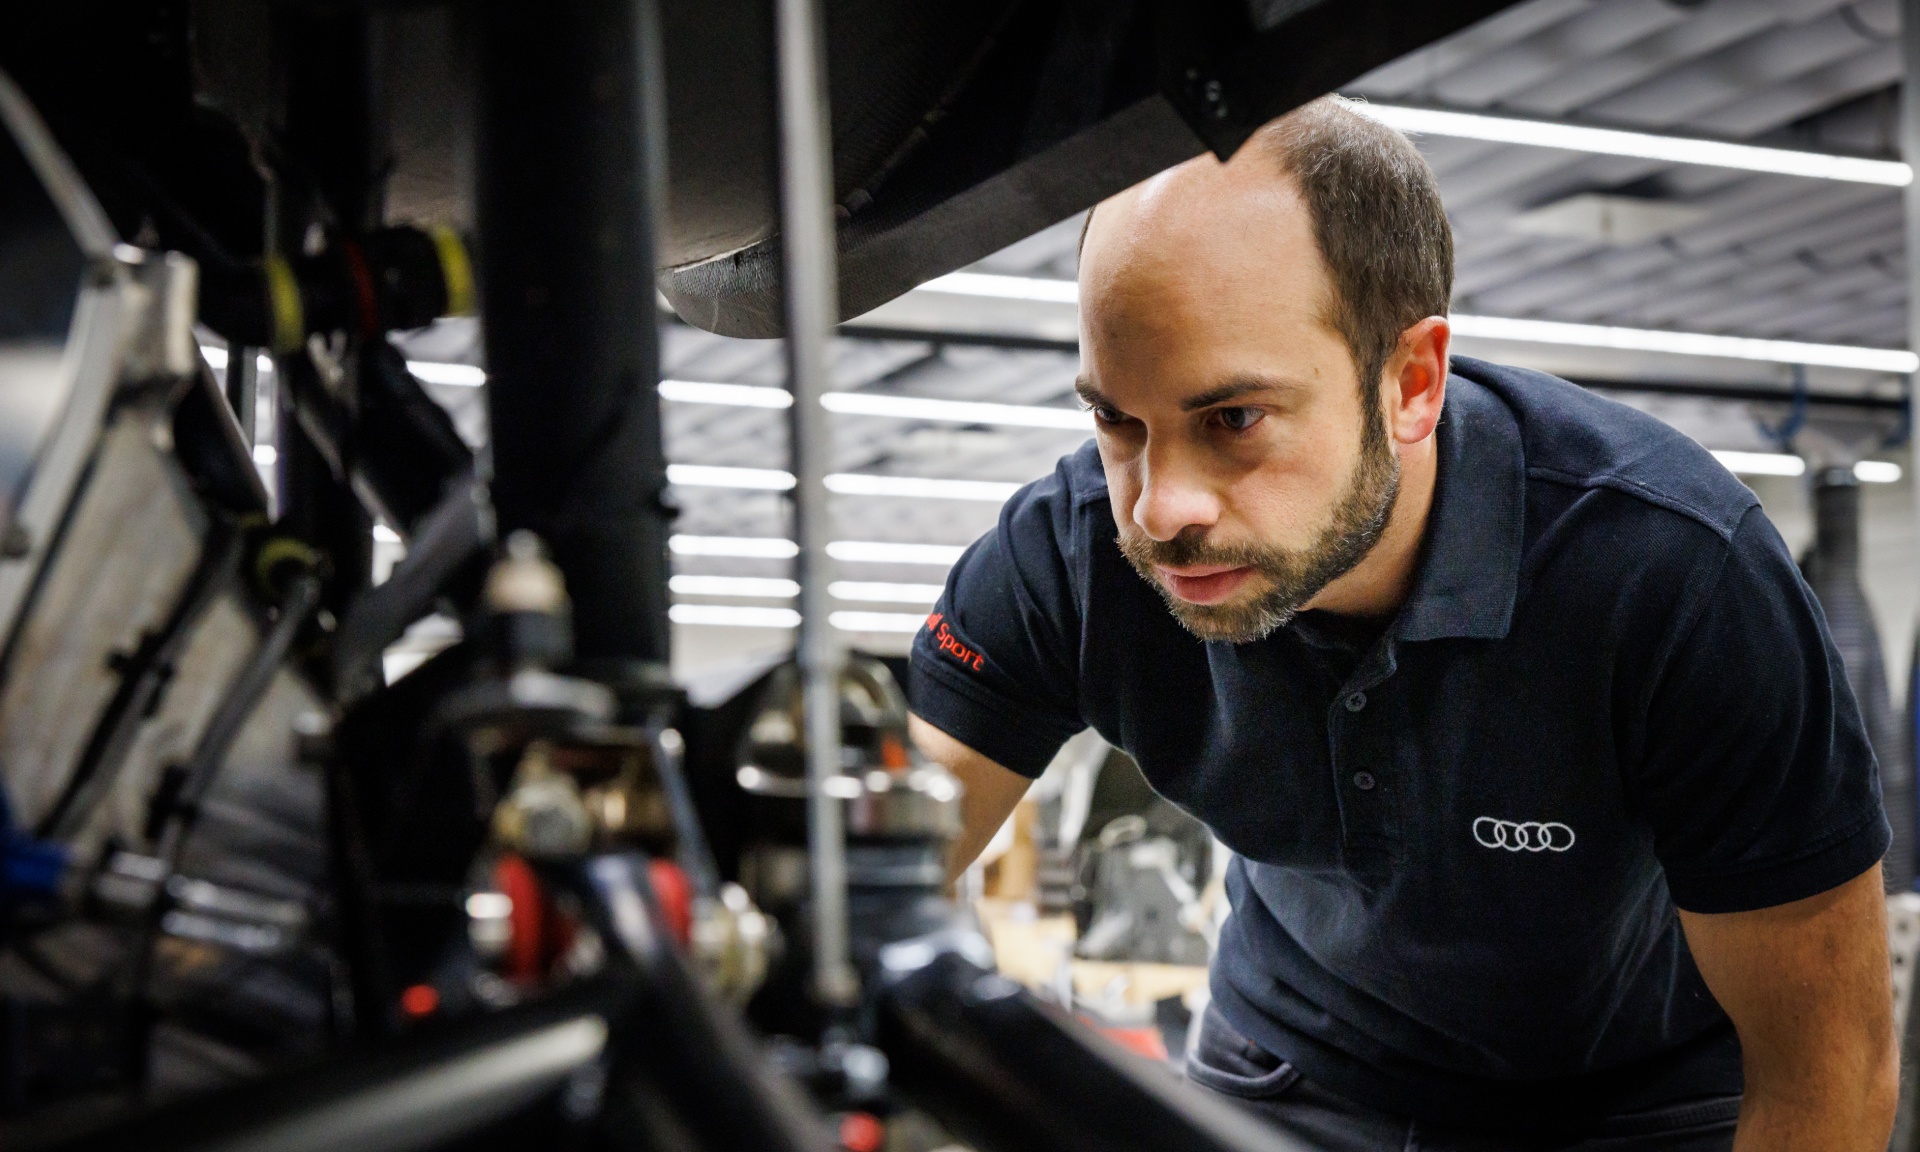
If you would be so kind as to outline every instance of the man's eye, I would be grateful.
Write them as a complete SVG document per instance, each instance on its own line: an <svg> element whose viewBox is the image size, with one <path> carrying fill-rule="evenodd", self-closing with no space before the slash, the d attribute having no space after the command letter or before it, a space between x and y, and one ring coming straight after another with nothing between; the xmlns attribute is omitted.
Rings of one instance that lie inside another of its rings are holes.
<svg viewBox="0 0 1920 1152"><path fill-rule="evenodd" d="M1249 407L1228 407L1215 410L1215 415L1221 426L1229 431L1238 432L1249 429L1259 422L1263 415L1260 409Z"/></svg>
<svg viewBox="0 0 1920 1152"><path fill-rule="evenodd" d="M1117 410L1105 405L1091 405L1090 410L1093 414L1097 422L1104 424L1117 424L1125 421L1125 415Z"/></svg>

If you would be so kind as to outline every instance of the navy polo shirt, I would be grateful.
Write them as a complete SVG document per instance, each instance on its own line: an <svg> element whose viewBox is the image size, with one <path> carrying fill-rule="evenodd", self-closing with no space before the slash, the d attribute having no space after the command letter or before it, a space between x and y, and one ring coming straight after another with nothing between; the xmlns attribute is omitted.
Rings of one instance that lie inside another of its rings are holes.
<svg viewBox="0 0 1920 1152"><path fill-rule="evenodd" d="M1064 740L1088 724L1135 758L1155 790L1204 821L1236 854L1226 877L1231 906L1211 978L1215 1002L1236 1029L1336 1092L1401 1114L1491 1129L1539 1129L1741 1089L1737 1038L1693 965L1675 910L1732 913L1817 895L1871 868L1890 844L1873 755L1819 605L1753 495L1696 443L1654 419L1551 377L1457 357L1438 433L1438 482L1413 591L1390 623L1338 660L1339 630L1315 612L1253 644L1205 643L1186 632L1120 554L1099 456L1091 442L1008 502L997 525L958 562L912 653L911 696L915 713L1016 773L1038 775Z"/></svg>

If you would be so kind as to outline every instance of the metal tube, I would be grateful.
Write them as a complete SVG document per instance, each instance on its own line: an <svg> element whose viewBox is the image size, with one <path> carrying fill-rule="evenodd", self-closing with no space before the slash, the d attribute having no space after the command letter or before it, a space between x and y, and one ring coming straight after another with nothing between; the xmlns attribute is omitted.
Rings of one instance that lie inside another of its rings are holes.
<svg viewBox="0 0 1920 1152"><path fill-rule="evenodd" d="M471 9L479 24L481 106L476 185L491 437L491 490L502 536L527 528L544 537L572 595L578 667L626 692L642 696L663 684L668 653L665 471L660 426L651 161L646 128L658 118L647 106L659 87L643 70L659 53L645 41L657 24L646 0L565 0L533 5L497 1Z"/></svg>
<svg viewBox="0 0 1920 1152"><path fill-rule="evenodd" d="M832 163L820 13L816 0L776 0L785 343L791 392L791 467L796 479L793 500L801 620L797 659L802 676L809 789L808 822L815 992L824 1004L850 1004L858 991L849 958L844 828L841 804L824 790L828 779L841 771L838 687L844 657L828 620L831 561L825 551L829 530L824 477L831 465L832 434L819 399L829 383L829 343L837 315L836 251L832 193Z"/></svg>

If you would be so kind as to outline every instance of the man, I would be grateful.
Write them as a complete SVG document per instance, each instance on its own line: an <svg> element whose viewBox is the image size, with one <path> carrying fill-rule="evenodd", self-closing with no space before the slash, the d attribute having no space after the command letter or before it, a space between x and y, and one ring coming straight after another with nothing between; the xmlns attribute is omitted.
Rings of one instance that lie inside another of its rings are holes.
<svg viewBox="0 0 1920 1152"><path fill-rule="evenodd" d="M1096 439L1018 495L957 566L913 653L915 740L967 786L960 862L971 861L1064 739L1088 724L1135 757L1154 788L1204 821L1235 852L1220 942L1191 1076L1325 1148L1884 1149L1898 1092L1879 860L1890 840L1871 752L1820 609L1752 495L1698 446L1660 423L1543 374L1448 357L1451 235L1431 173L1405 139L1325 99L1268 126L1226 165L1204 156L1101 204L1083 237L1080 392L1097 419Z"/></svg>

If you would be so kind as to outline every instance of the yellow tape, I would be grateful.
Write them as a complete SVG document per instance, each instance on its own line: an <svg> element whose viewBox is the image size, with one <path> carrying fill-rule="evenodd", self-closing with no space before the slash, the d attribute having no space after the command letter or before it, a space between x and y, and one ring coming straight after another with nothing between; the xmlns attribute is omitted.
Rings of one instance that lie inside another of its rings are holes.
<svg viewBox="0 0 1920 1152"><path fill-rule="evenodd" d="M446 292L446 316L471 315L475 307L473 273L469 255L463 242L453 230L443 225L435 225L429 229L439 260Z"/></svg>
<svg viewBox="0 0 1920 1152"><path fill-rule="evenodd" d="M297 281L288 262L279 254L267 254L264 262L265 280L273 328L272 337L274 352L287 353L299 350L305 335L304 310Z"/></svg>
<svg viewBox="0 0 1920 1152"><path fill-rule="evenodd" d="M277 592L273 574L281 565L289 563L302 571L311 571L319 565L320 554L309 545L297 539L280 536L271 538L264 542L255 557L255 577L261 587Z"/></svg>

